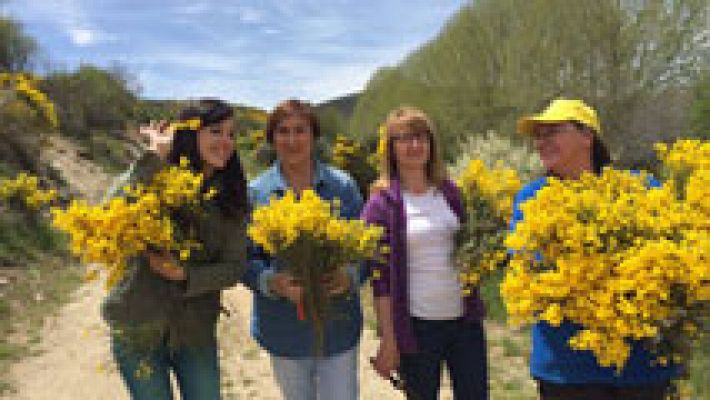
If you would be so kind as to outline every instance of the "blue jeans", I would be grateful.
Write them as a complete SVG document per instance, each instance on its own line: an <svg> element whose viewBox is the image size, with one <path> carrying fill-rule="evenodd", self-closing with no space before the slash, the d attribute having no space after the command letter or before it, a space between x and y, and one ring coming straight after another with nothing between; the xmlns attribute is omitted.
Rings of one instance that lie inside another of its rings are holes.
<svg viewBox="0 0 710 400"><path fill-rule="evenodd" d="M220 400L220 386L219 365L216 341L196 347L185 347L171 350L165 342L157 348L149 352L135 353L118 339L112 338L112 351L120 373L133 400L173 400L169 372L173 370L183 400Z"/></svg>
<svg viewBox="0 0 710 400"><path fill-rule="evenodd" d="M358 400L358 347L356 346L351 349L339 354L320 358L309 357L296 359L271 356L272 369L278 385L285 400Z"/></svg>
<svg viewBox="0 0 710 400"><path fill-rule="evenodd" d="M438 398L443 363L447 365L452 383L454 398L464 400L488 400L488 383L485 335L481 322L471 322L461 319L440 321L412 318L414 333L417 341L418 353L400 355L400 373L410 399L419 400L433 400Z"/></svg>

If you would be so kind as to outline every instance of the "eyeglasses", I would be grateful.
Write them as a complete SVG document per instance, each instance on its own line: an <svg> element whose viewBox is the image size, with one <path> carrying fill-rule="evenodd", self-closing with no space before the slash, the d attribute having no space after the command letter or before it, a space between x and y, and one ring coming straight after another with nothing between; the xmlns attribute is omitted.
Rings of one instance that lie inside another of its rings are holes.
<svg viewBox="0 0 710 400"><path fill-rule="evenodd" d="M535 131L531 135L532 139L537 140L546 140L551 138L555 136L560 133L567 131L574 126L570 123L557 123L553 124L542 124L536 127Z"/></svg>
<svg viewBox="0 0 710 400"><path fill-rule="evenodd" d="M390 136L391 140L395 143L410 144L416 141L420 143L429 142L429 137L428 133L424 132L412 132L408 133L393 135Z"/></svg>

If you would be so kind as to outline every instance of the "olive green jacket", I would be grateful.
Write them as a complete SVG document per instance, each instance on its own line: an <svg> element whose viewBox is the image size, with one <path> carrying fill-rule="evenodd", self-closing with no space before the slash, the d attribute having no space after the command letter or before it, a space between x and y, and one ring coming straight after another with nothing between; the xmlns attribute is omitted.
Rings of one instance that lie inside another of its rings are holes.
<svg viewBox="0 0 710 400"><path fill-rule="evenodd" d="M211 343L214 339L216 322L221 308L221 290L236 285L246 268L246 212L239 217L225 217L216 204L208 203L195 224L194 228L202 248L198 251L193 251L189 260L181 263L186 273L186 280L179 282L166 280L151 270L145 256L136 257L130 261L125 277L113 288L104 302L102 310L104 318L110 325L115 338L120 338L138 347L151 348L167 340L173 347ZM117 195L126 184L145 183L165 164L154 155L148 154L133 164L128 171L118 178L108 193L109 197ZM220 182L212 182L218 190Z"/></svg>

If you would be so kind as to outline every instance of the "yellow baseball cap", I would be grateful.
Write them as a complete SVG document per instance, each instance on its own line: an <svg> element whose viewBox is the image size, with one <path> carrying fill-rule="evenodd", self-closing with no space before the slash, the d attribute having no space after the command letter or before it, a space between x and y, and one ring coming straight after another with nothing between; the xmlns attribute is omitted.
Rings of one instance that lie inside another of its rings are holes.
<svg viewBox="0 0 710 400"><path fill-rule="evenodd" d="M517 129L520 134L530 135L534 132L535 126L539 124L567 122L572 121L581 123L593 129L597 134L601 134L601 128L596 111L581 100L559 98L552 101L548 107L542 112L536 115L526 116L519 119L517 125Z"/></svg>

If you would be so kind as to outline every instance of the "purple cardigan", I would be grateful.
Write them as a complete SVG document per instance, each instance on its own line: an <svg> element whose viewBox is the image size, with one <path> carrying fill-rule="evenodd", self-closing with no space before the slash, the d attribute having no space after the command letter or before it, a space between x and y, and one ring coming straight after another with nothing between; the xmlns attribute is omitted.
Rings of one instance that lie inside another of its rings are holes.
<svg viewBox="0 0 710 400"><path fill-rule="evenodd" d="M371 274L375 271L379 271L379 276L373 276L372 282L374 297L390 296L392 303L392 314L395 336L400 353L417 353L417 345L411 322L411 315L409 311L406 232L406 214L399 180L392 180L388 189L384 190L372 195L364 207L361 218L368 223L379 225L385 228L385 233L382 242L390 247L390 253L387 263L370 262L367 267ZM446 180L439 188L450 206L461 222L465 220L465 216L459 190L453 182ZM464 319L470 321L480 321L484 315L484 307L476 289L470 295L464 296Z"/></svg>

